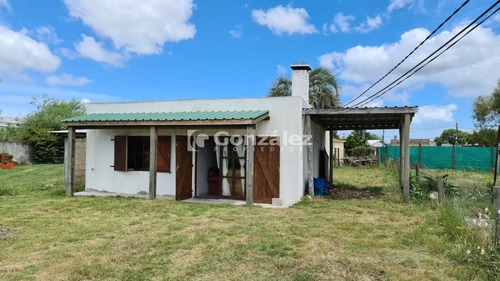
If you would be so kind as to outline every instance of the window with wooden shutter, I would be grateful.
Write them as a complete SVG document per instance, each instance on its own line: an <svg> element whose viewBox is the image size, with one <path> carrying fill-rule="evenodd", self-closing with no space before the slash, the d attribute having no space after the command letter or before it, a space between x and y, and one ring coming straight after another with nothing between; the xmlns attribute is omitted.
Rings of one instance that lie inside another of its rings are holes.
<svg viewBox="0 0 500 281"><path fill-rule="evenodd" d="M115 136L114 158L114 170L117 171L127 171L127 137L125 136Z"/></svg>
<svg viewBox="0 0 500 281"><path fill-rule="evenodd" d="M167 172L167 173L171 172L171 137L169 136L159 136L158 139L157 165L157 171L160 172Z"/></svg>

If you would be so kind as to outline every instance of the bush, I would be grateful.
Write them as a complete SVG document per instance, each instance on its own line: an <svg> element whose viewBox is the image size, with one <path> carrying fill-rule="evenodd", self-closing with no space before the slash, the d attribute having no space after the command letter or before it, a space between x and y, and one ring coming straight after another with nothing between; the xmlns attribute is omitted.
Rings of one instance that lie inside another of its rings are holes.
<svg viewBox="0 0 500 281"><path fill-rule="evenodd" d="M62 156L60 150L64 145L64 139L50 133L50 131L57 130L62 130L66 129L61 121L65 119L85 114L84 105L80 102L73 99L69 101L59 100L45 96L41 99L34 98L31 103L38 109L27 115L25 119L19 124L19 127L7 127L0 130L0 140L5 140L9 141L16 140L20 140L32 146L32 159L37 163L57 163L61 162Z"/></svg>
<svg viewBox="0 0 500 281"><path fill-rule="evenodd" d="M424 176L420 182L418 180L414 175L410 175L410 197L416 201L427 201L431 192L437 191L437 176ZM443 177L443 186L445 193L446 197L454 197L459 196L461 191L460 186L450 183L447 179L449 175L445 174Z"/></svg>
<svg viewBox="0 0 500 281"><path fill-rule="evenodd" d="M31 124L23 127L23 141L31 145L33 149L32 154L32 159L37 163L56 163L60 162L59 148L63 146L64 140L60 137L56 136L52 134L46 129L37 124Z"/></svg>
<svg viewBox="0 0 500 281"><path fill-rule="evenodd" d="M358 146L352 149L352 154L355 156L359 156L357 157L363 156L367 156L371 155L372 149L369 147L362 146Z"/></svg>

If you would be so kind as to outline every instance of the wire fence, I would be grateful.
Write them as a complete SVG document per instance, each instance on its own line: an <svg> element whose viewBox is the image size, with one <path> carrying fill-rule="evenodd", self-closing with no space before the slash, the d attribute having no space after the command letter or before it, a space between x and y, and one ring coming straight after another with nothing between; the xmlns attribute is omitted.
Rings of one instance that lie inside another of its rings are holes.
<svg viewBox="0 0 500 281"><path fill-rule="evenodd" d="M431 169L452 169L470 171L483 171L485 172L494 170L494 163L495 149L486 147L454 147L432 146L410 146L410 164L416 164L420 162L421 167ZM397 146L380 147L381 162L385 164L386 159L396 159L400 157L400 147Z"/></svg>

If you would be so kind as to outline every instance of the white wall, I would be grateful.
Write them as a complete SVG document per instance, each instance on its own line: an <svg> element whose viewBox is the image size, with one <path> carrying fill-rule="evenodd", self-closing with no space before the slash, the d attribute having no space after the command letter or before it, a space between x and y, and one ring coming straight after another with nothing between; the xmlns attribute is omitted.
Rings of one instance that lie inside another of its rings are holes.
<svg viewBox="0 0 500 281"><path fill-rule="evenodd" d="M140 102L110 103L93 103L87 104L87 113L125 113L158 112L207 111L262 110L269 110L270 120L265 120L259 123L256 128L256 134L262 136L279 136L281 141L280 168L280 198L284 204L292 204L298 201L303 195L303 147L289 144L289 135L302 135L302 111L303 101L301 97L290 97L262 98L227 99L187 100ZM115 172L112 166L114 161L114 142L110 140L117 135L149 135L149 129L142 130L89 130L87 134L87 160L86 189L92 189L128 193L147 192L149 184L148 172ZM158 173L158 182L157 193L161 195L175 195L175 135L187 135L187 129L159 129L159 135L172 135L172 173ZM246 130L231 130L230 134L246 135ZM217 131L211 130L202 130L198 132L212 135Z"/></svg>

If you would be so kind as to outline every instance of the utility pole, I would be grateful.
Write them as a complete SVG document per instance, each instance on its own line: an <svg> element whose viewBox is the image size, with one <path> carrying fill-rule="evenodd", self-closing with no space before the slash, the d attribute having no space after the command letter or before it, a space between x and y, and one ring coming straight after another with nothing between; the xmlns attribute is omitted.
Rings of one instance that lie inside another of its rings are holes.
<svg viewBox="0 0 500 281"><path fill-rule="evenodd" d="M385 144L385 129L383 129L382 143L383 144Z"/></svg>
<svg viewBox="0 0 500 281"><path fill-rule="evenodd" d="M458 146L458 122L456 122L456 139L455 146Z"/></svg>

